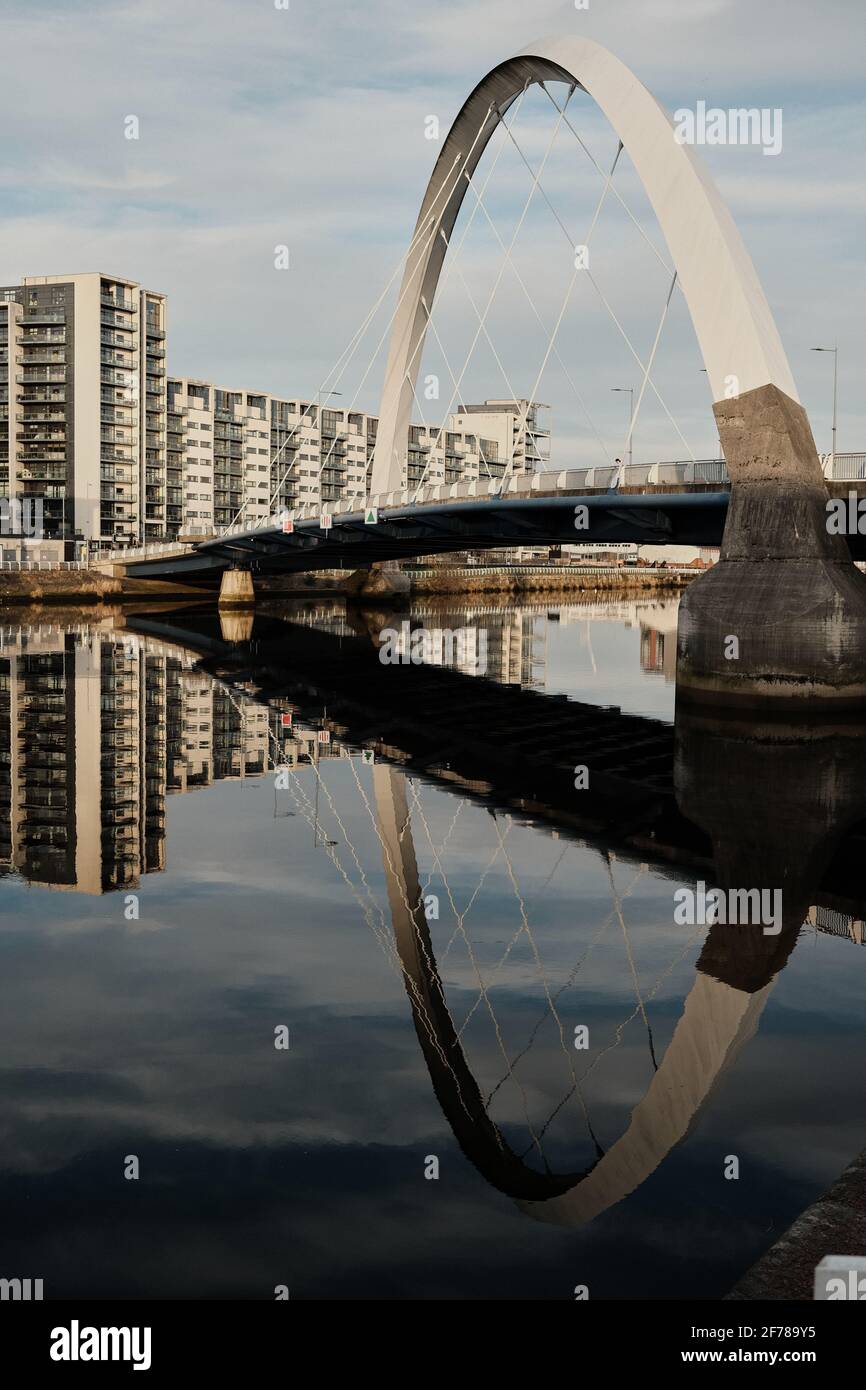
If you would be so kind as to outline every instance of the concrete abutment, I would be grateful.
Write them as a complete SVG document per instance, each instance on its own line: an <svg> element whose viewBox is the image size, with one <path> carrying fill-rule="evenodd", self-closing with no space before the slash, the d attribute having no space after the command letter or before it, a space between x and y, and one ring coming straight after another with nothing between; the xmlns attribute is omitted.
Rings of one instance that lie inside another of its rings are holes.
<svg viewBox="0 0 866 1390"><path fill-rule="evenodd" d="M677 698L721 704L754 703L791 709L791 701L808 701L810 708L866 703L866 578L853 565L844 537L827 532L827 492L809 422L803 407L776 386L767 385L713 406L732 482L732 491L719 563L690 586L681 602L678 627Z"/></svg>

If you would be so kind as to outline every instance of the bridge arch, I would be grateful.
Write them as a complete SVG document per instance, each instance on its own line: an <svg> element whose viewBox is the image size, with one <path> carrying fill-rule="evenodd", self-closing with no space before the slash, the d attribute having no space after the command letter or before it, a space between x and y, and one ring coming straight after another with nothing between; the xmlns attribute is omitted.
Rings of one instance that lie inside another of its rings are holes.
<svg viewBox="0 0 866 1390"><path fill-rule="evenodd" d="M755 1033L776 976L753 993L697 972L676 1029L645 1095L632 1111L630 1122L621 1137L586 1170L560 1173L536 1171L513 1151L490 1116L448 1009L424 910L404 773L381 762L374 765L374 792L394 938L419 1042L439 1104L461 1149L490 1184L513 1199L521 1210L538 1221L565 1226L584 1225L625 1198L645 1181L690 1130L723 1074L729 1070Z"/></svg>
<svg viewBox="0 0 866 1390"><path fill-rule="evenodd" d="M393 321L381 405L371 484L372 494L398 489L428 316L426 306L432 308L446 249L471 178L501 117L528 84L552 80L575 84L591 97L604 114L631 159L655 213L685 295L715 401L724 399L726 379L735 378L737 395L772 384L795 401L799 399L781 339L749 253L722 198L693 149L676 141L671 117L624 63L595 41L574 36L556 36L537 42L491 70L468 97L449 131L427 187L404 272L399 305Z"/></svg>

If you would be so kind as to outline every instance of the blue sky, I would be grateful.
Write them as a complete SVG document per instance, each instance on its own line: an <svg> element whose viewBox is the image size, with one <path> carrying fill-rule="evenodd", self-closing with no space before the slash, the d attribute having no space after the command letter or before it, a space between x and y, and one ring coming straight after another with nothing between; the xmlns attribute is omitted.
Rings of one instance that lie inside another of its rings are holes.
<svg viewBox="0 0 866 1390"><path fill-rule="evenodd" d="M163 0L0 5L5 63L0 101L5 137L0 176L3 283L27 274L99 269L138 280L169 295L169 369L289 395L314 394L387 281L407 244L438 146L424 138L425 117L437 114L443 133L483 72L539 35L583 33L611 47L670 110L697 103L782 107L785 142L777 159L745 146L702 151L755 258L821 449L829 449L831 359L809 353L811 345L840 342L840 450L866 448L866 413L861 404L863 328L864 99L861 80L866 18L858 0L592 0L585 12L562 0L461 3L378 0L362 5L293 0L287 12L266 0ZM635 367L597 304L574 301L558 345L607 449L621 453L626 398L610 388L635 383ZM666 290L653 259L616 210L606 208L599 229L599 277L637 345L649 348ZM545 340L509 270L489 319L505 373L483 343L462 380L467 399L497 396L532 388ZM705 379L682 299L675 299L660 349L657 381L691 448L706 456L716 444ZM535 200L514 257L546 323L554 321L566 279L560 234L546 207ZM537 394L551 405L557 463L603 461L592 430L558 362L552 361ZM570 226L587 221L597 195L596 177L570 136L558 140L549 167L549 194ZM447 363L460 364L475 323L461 276L453 274L437 309L445 356L431 343L424 369L441 375L443 412L450 395ZM386 325L386 307L338 383L345 403L376 410L383 363L375 349ZM528 190L527 172L512 149L503 152L488 208L506 242ZM466 283L479 303L496 276L500 252L482 216L477 217L461 254ZM636 431L635 458L683 457L683 446L659 409L647 399ZM540 93L521 110L515 132L531 160L543 152L555 113ZM616 143L587 98L577 95L573 119L603 164ZM651 214L625 160L620 189L658 242ZM291 270L274 270L274 246L290 246ZM124 139L124 118L139 117L140 140Z"/></svg>

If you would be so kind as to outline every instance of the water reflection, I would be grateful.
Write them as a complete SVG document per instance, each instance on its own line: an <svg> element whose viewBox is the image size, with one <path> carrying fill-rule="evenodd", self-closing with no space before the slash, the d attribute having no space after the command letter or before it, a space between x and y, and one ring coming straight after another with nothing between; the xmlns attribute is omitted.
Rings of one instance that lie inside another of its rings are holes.
<svg viewBox="0 0 866 1390"><path fill-rule="evenodd" d="M648 605L426 607L412 621L450 628L485 625L492 680L437 666L383 668L375 646L390 615L348 613L334 606L262 613L233 628L219 614L120 612L101 624L35 621L5 630L0 645L0 888L73 889L84 896L142 887L146 876L181 877L168 910L173 927L182 926L195 898L188 877L202 852L202 823L226 865L225 888L244 914L278 925L291 902L305 904L291 955L266 934L268 981L295 969L301 998L309 964L292 965L320 948L361 968L368 946L342 933L342 913L355 914L394 969L420 1057L449 1131L492 1192L506 1194L526 1231L537 1223L575 1231L622 1207L639 1231L645 1218L634 1202L664 1203L658 1175L678 1164L682 1142L725 1103L717 1101L721 1081L748 1066L743 1054L797 950L831 935L862 941L861 729L808 731L678 717L674 726L643 711L669 695L675 610ZM344 1052L326 1088L331 1114L318 1111L308 1091L291 1089L291 1105L261 1078L263 1109L278 1112L283 1141L338 1132L379 1133L381 1109L408 1116L425 1102L405 1054L385 1073L386 1094L362 1121L336 1077L353 1072ZM706 927L684 933L671 922L675 886L700 879L783 886L783 930ZM19 1046L24 1068L14 1078L9 1120L16 1183L33 1169L33 1140L15 1102L35 1068L56 1070L59 1084L64 1064L42 1055L35 1035ZM767 1191L751 1188L739 1215L747 1223L738 1247L716 1269L716 1295L760 1249ZM257 788L257 814L285 827L293 861L287 867L269 831L248 829L231 788ZM229 1018L249 968L246 952L233 947L220 979ZM628 1295L628 1279L616 1274L621 1227L606 1248L600 1280ZM411 1231L390 1264L417 1291L425 1281L413 1262ZM376 1029L401 1027L398 995L369 1005ZM230 1111L218 1117L199 1097L199 1126L212 1140L225 1130ZM183 951L169 948L164 967L202 988ZM427 1153L443 1143L409 1120L394 1147L417 1139ZM852 1077L844 1100L853 1133L860 1133L862 1098ZM821 956L827 979L848 975L854 1012L861 1006L849 965ZM182 1130L169 1076L160 1132ZM320 1296L335 1296L320 1255L306 1253ZM632 662L631 713L605 701L624 688L623 662ZM370 1274L364 1241L351 1237L357 1289ZM242 857L249 854L262 878L272 866L273 890L251 888ZM804 1205L796 1179L781 1185L783 1215ZM174 1295L192 1296L204 1277L174 1273ZM562 694L602 692L602 703L551 698L540 691L558 685ZM565 638L576 655L564 693L558 658ZM618 664L607 655L611 628L628 637ZM662 1278L671 1288L683 1277L672 1251ZM707 1219L707 1195L696 1197L695 1237ZM574 1047L575 1028L589 1023L590 1049ZM575 793L575 767L590 770L586 792ZM758 1088L765 1095L778 1083L774 1063ZM798 1094L794 1105L814 1119L814 1101ZM691 1159L685 1190L701 1188ZM850 1159L852 1140L840 1134L838 1152ZM559 1250L555 1263L562 1273L574 1256ZM64 908L51 909L55 932L64 925Z"/></svg>

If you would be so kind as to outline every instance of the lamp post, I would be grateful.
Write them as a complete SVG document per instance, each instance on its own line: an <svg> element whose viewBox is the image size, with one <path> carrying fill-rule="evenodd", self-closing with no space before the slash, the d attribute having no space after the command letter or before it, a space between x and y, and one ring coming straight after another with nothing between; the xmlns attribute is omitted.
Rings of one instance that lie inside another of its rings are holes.
<svg viewBox="0 0 866 1390"><path fill-rule="evenodd" d="M632 429L633 431L634 407L634 387L623 388L618 387L609 389L616 393L627 393L630 397L629 420L628 447L628 462L630 466L632 462L633 442Z"/></svg>
<svg viewBox="0 0 866 1390"><path fill-rule="evenodd" d="M828 352L834 354L833 387L832 439L831 460L831 470L835 464L837 427L837 380L838 358L838 345L831 347L813 347L811 351L822 352Z"/></svg>

